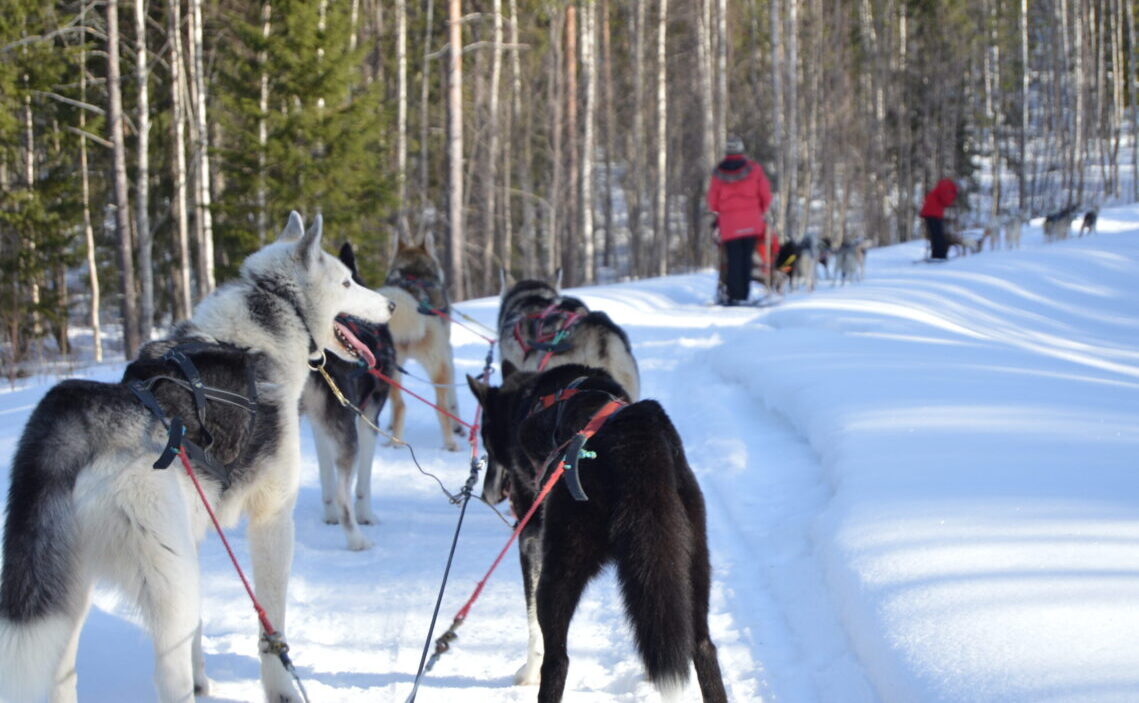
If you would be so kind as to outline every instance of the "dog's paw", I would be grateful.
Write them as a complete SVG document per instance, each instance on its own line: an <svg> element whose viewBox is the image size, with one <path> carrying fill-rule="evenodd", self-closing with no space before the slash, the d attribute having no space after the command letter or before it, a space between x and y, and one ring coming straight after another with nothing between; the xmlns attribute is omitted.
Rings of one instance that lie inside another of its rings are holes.
<svg viewBox="0 0 1139 703"><path fill-rule="evenodd" d="M269 703L304 703L304 700L299 693L291 686L287 689L266 689L266 693L265 700Z"/></svg>
<svg viewBox="0 0 1139 703"><path fill-rule="evenodd" d="M370 549L374 546L372 541L361 535L349 535L347 539L347 546L350 551L364 551Z"/></svg>
<svg viewBox="0 0 1139 703"><path fill-rule="evenodd" d="M303 703L303 699L295 687L291 677L281 664L280 660L275 655L262 654L261 660L262 680L263 689L265 693L265 700L270 703Z"/></svg>
<svg viewBox="0 0 1139 703"><path fill-rule="evenodd" d="M532 663L528 661L515 674L514 679L515 685L535 686L540 684L540 680L541 660L539 659Z"/></svg>
<svg viewBox="0 0 1139 703"><path fill-rule="evenodd" d="M444 447L448 451L455 452L459 451L458 445L454 441L450 441L445 442Z"/></svg>
<svg viewBox="0 0 1139 703"><path fill-rule="evenodd" d="M212 683L207 677L203 676L200 678L195 674L194 683L194 692L195 696L199 696L208 697L210 694Z"/></svg>
<svg viewBox="0 0 1139 703"><path fill-rule="evenodd" d="M370 525L379 524L380 520L370 507L365 504L361 503L356 506L355 512L357 523L364 525Z"/></svg>

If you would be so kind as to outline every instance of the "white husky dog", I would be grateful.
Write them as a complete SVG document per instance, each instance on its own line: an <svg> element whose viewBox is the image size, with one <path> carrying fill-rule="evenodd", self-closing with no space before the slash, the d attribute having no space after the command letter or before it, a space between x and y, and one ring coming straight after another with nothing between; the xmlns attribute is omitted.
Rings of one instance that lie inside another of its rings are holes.
<svg viewBox="0 0 1139 703"><path fill-rule="evenodd" d="M166 455L167 429L136 394L136 385L67 380L50 389L31 415L13 458L0 581L0 699L23 702L50 695L52 701L76 701L75 653L95 580L110 581L139 608L153 640L158 701L185 703L208 691L200 640L198 548L209 519L180 461L161 471L151 467L157 457ZM318 215L306 233L295 211L277 241L246 258L238 276L198 304L192 319L178 326L170 339L148 344L123 378L147 381L163 418L181 417L189 440L208 449L209 461L193 461L205 492L223 524L231 525L246 514L256 594L274 628L284 630L287 581L293 553L293 508L298 489L300 460L298 402L311 369L327 349L348 360L362 353L350 333L333 322L337 314L346 313L376 324L389 320L391 303L382 295L354 283L347 266L321 249L322 222ZM277 703L299 701L299 694L279 659L261 647L261 678L267 700ZM191 375L170 364L172 349L193 359L210 402L200 402Z"/></svg>

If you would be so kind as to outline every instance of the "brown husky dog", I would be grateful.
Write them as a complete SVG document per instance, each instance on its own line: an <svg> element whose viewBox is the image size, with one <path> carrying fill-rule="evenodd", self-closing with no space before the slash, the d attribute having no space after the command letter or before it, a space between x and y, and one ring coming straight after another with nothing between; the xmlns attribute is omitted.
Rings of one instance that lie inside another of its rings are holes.
<svg viewBox="0 0 1139 703"><path fill-rule="evenodd" d="M425 369L435 389L435 404L458 417L458 409L454 384L453 353L450 338L450 307L441 266L433 254L433 239L429 232L421 242L413 243L400 239L381 293L397 304L388 326L396 346L397 364L393 379L400 382L401 370L409 359L414 359ZM392 386L390 395L392 435L401 440L404 431L406 405L399 388ZM440 411L438 417L445 448L455 452L458 448L454 435L463 433L463 428Z"/></svg>

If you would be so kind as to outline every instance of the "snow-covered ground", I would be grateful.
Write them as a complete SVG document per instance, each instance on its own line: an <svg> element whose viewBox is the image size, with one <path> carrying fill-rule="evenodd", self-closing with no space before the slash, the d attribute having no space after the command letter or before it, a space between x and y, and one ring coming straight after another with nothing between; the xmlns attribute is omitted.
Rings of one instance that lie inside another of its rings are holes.
<svg viewBox="0 0 1139 703"><path fill-rule="evenodd" d="M1102 211L1096 236L1043 245L1037 221L1019 251L988 252L942 265L912 264L923 252L919 242L871 251L863 284L792 294L782 306L765 310L711 307L712 272L573 291L626 327L640 364L644 396L660 399L679 429L707 498L714 579L711 623L731 701L1139 701L1139 262L1139 206ZM287 629L294 659L313 701L403 701L410 692L457 515L433 481L419 474L404 449L380 447L375 457L377 525L364 530L377 546L364 554L347 552L340 528L323 524L313 445L307 431ZM530 701L536 690L510 685L527 647L520 574L512 556L493 577L452 647L421 684L418 701ZM612 576L607 574L588 589L572 626L566 702L655 700L632 647ZM256 623L215 536L203 548L205 648L216 701L259 701ZM100 593L79 645L80 701L99 702L152 700L150 643L108 593ZM508 528L487 507L471 503L436 634L444 629L508 536ZM466 454L443 452L431 412L412 406L407 430L421 463L455 490L469 472ZM27 415L48 386L33 385L0 394L0 481L7 484L8 463ZM454 330L458 372L477 374L487 347L474 333ZM497 301L480 299L457 306L466 314L492 325ZM474 415L474 401L464 389L459 396L464 416ZM108 365L89 375L113 380L122 369ZM230 535L248 564L243 534ZM685 700L700 700L694 683Z"/></svg>

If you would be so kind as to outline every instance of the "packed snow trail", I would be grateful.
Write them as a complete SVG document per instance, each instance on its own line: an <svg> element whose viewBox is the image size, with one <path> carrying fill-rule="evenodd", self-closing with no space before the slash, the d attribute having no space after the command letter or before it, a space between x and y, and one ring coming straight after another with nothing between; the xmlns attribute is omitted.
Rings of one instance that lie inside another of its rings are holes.
<svg viewBox="0 0 1139 703"><path fill-rule="evenodd" d="M851 702L875 700L846 647L813 555L810 526L827 493L816 458L785 422L741 391L730 370L717 367L715 348L721 335L754 320L755 310L723 311L706 307L705 276L698 276L663 294L617 287L610 295L582 289L587 304L610 313L629 332L642 373L645 396L659 399L676 423L706 496L714 577L710 621L731 701L829 701L839 691ZM380 446L376 455L374 488L381 524L363 528L377 546L364 554L345 551L340 529L323 523L313 445L307 427L302 434L306 468L296 511L297 535L287 628L295 662L313 701L402 701L410 691L457 513L433 481L418 473L406 449ZM512 685L512 675L525 659L525 613L515 550L489 582L451 649L422 681L418 701L531 701L537 690ZM607 570L586 590L571 628L566 702L655 700L633 647L613 574ZM203 546L203 612L208 672L214 682L209 701L242 701L259 699L255 630L246 599L213 537ZM80 657L81 700L148 700L150 655L144 633L99 612L84 633ZM510 532L486 507L471 503L435 635L439 636ZM452 491L466 478L467 455L440 450L436 424L428 409L412 405L407 433L425 470L436 473ZM477 373L485 355L485 344L455 331L457 376ZM110 672L100 641L131 641L130 671ZM464 312L492 325L498 304L490 300L464 304ZM464 418L473 414L473 398L462 388L459 398ZM247 549L241 528L229 532L238 549ZM700 700L693 678L684 701ZM114 600L104 593L97 602L115 612Z"/></svg>
<svg viewBox="0 0 1139 703"><path fill-rule="evenodd" d="M789 295L781 306L765 309L710 307L714 275L707 272L574 291L628 330L641 368L644 396L659 398L680 432L707 501L713 578L711 627L732 701L985 702L1139 701L1139 607L1139 472L1139 207L1102 210L1097 235L1043 246L1038 225L1026 229L1022 251L987 252L935 267L913 267L920 242L872 251L863 284ZM313 441L302 431L304 461L286 631L299 672L314 701L404 701L411 688L457 514L432 480L419 473L405 449L378 447L375 459L375 507L382 523L363 528L376 547L365 553L347 552L340 527L323 524ZM525 617L517 559L511 555L494 575L450 651L423 681L419 701L533 701L536 689L511 685L526 650ZM611 574L587 589L570 630L567 702L655 701L631 642ZM256 617L215 536L202 545L204 645L213 701L259 701ZM108 592L99 590L81 640L78 667L81 702L153 701L150 642ZM487 507L472 502L441 611L440 634L510 532ZM412 404L407 432L422 465L455 491L468 476L467 453L443 451L432 411ZM0 393L0 481L6 484L12 454L28 414L54 380L39 378ZM471 333L454 332L459 377L480 372L487 346ZM494 323L498 301L487 299L458 306L485 323ZM117 381L123 365L107 364L76 375ZM244 564L250 563L241 526L229 532ZM473 399L460 389L461 416L473 417ZM700 699L693 681L684 700Z"/></svg>

